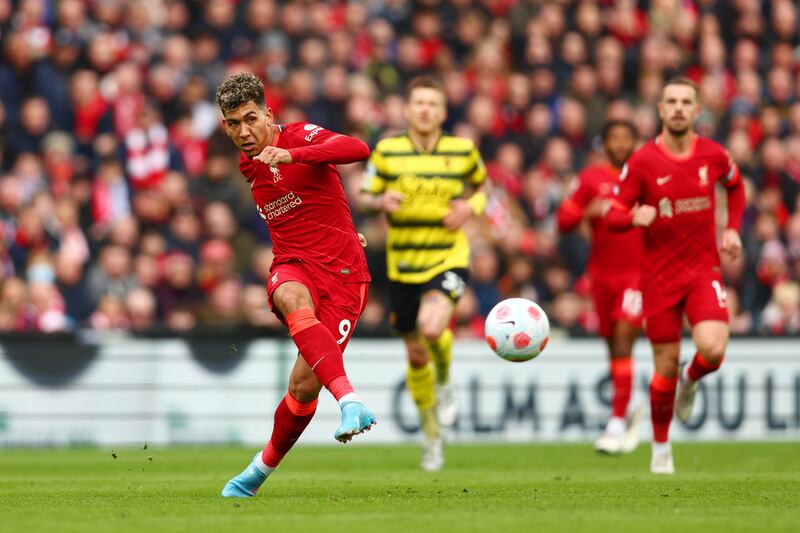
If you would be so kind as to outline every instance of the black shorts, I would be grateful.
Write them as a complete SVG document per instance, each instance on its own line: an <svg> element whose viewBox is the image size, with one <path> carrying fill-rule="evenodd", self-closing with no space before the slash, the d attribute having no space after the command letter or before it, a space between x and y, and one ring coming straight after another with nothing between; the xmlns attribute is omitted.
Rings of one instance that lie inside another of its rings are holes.
<svg viewBox="0 0 800 533"><path fill-rule="evenodd" d="M389 288L391 304L390 316L393 328L400 334L404 334L415 331L421 296L432 289L445 294L455 305L463 294L468 280L468 270L463 268L454 268L436 276L426 283L416 284L389 281Z"/></svg>

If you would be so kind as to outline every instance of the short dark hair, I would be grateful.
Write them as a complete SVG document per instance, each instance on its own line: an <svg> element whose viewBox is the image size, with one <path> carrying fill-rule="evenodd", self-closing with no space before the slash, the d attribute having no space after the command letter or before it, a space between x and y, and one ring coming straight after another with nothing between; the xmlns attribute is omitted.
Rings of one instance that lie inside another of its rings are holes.
<svg viewBox="0 0 800 533"><path fill-rule="evenodd" d="M439 91L444 97L445 93L443 84L436 78L429 76L420 76L411 80L408 85L406 91L406 99L410 98L410 96L413 90L419 88L430 88Z"/></svg>
<svg viewBox="0 0 800 533"><path fill-rule="evenodd" d="M601 137L604 142L608 137L613 129L617 127L623 127L628 129L633 137L636 138L638 135L635 125L629 120L615 119L606 122L603 126L601 130Z"/></svg>
<svg viewBox="0 0 800 533"><path fill-rule="evenodd" d="M266 103L263 83L258 77L251 73L247 72L243 72L232 76L223 81L218 88L216 94L216 102L223 113L233 110L251 101L261 107L265 107Z"/></svg>
<svg viewBox="0 0 800 533"><path fill-rule="evenodd" d="M662 88L661 98L663 99L663 93L665 88L669 85L683 85L691 87L694 91L696 97L699 97L699 90L697 84L686 76L676 76L667 80L667 81Z"/></svg>

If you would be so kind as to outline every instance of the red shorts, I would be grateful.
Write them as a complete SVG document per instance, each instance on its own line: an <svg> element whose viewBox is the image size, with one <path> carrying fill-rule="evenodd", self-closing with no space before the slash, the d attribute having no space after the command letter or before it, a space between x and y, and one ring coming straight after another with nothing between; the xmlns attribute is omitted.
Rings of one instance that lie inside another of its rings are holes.
<svg viewBox="0 0 800 533"><path fill-rule="evenodd" d="M663 343L680 342L681 336L684 312L691 326L705 320L714 320L728 322L727 298L720 274L710 273L706 276L699 277L690 284L671 290L656 290L644 292L645 316L645 333L652 343Z"/></svg>
<svg viewBox="0 0 800 533"><path fill-rule="evenodd" d="M633 278L621 278L592 275L592 295L599 322L599 332L601 336L608 339L613 335L615 322L624 321L641 328L643 316L642 305L642 297L639 287L638 275Z"/></svg>
<svg viewBox="0 0 800 533"><path fill-rule="evenodd" d="M287 325L285 319L273 303L272 296L276 288L285 282L294 281L303 284L309 291L313 299L316 317L332 334L343 352L367 303L368 282L343 282L324 269L303 262L291 262L272 266L267 285L268 299L271 310L283 324Z"/></svg>

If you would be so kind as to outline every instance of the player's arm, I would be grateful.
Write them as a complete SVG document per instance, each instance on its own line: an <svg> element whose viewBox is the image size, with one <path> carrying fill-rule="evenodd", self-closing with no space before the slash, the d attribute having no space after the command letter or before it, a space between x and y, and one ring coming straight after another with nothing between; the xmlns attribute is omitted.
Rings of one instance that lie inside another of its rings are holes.
<svg viewBox="0 0 800 533"><path fill-rule="evenodd" d="M279 164L302 163L314 165L335 164L347 164L365 160L371 153L366 143L356 138L332 132L315 125L314 129L308 130L304 138L308 145L285 149L273 146L267 146L255 159L274 167Z"/></svg>
<svg viewBox="0 0 800 533"><path fill-rule="evenodd" d="M487 174L485 165L477 148L473 144L470 150L470 156L473 161L472 169L467 174L468 197L458 198L452 201L450 210L445 216L442 221L445 227L452 231L459 230L472 216L480 216L485 210L487 198L484 188Z"/></svg>
<svg viewBox="0 0 800 533"><path fill-rule="evenodd" d="M582 173L574 178L570 188L571 192L564 199L558 209L556 215L559 231L564 233L573 231L584 218L590 218L596 216L602 216L602 210L596 198L596 192L589 186L589 182L586 176Z"/></svg>
<svg viewBox="0 0 800 533"><path fill-rule="evenodd" d="M727 210L728 218L727 227L722 236L721 248L722 252L726 254L732 259L736 258L741 254L742 245L740 236L741 224L743 215L746 205L746 197L744 183L737 165L728 158L727 171L719 180L725 188L727 193Z"/></svg>
<svg viewBox="0 0 800 533"><path fill-rule="evenodd" d="M392 213L398 210L405 197L400 191L386 189L386 182L384 178L384 171L383 156L377 147L372 153L368 162L362 180L362 186L357 199L357 207L363 214L376 214L382 212Z"/></svg>
<svg viewBox="0 0 800 533"><path fill-rule="evenodd" d="M614 196L610 198L604 207L605 213L604 217L608 228L614 231L626 231L634 227L648 227L656 217L656 208L646 204L638 204L642 194L642 177L636 166L632 165L633 161L629 161L625 166L620 177L620 182L616 187Z"/></svg>

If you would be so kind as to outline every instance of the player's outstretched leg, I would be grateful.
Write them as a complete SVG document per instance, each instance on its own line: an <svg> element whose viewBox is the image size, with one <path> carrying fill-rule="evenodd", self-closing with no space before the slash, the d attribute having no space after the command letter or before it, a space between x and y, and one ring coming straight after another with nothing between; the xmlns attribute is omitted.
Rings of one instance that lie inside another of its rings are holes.
<svg viewBox="0 0 800 533"><path fill-rule="evenodd" d="M452 349L454 336L452 330L447 328L439 337L433 340L426 339L426 344L436 369L436 409L439 422L442 426L451 427L455 424L458 412L458 407L456 402L455 393L449 379L449 374L452 357Z"/></svg>
<svg viewBox="0 0 800 533"><path fill-rule="evenodd" d="M287 393L276 409L272 434L269 442L265 448L255 456L249 465L239 475L228 481L222 491L222 497L251 497L255 495L262 484L277 467L283 458L295 443L313 418L317 404L316 396L308 402L302 403L293 397L291 393ZM318 388L316 392L312 390L311 395L318 393ZM298 372L293 371L293 379Z"/></svg>
<svg viewBox="0 0 800 533"><path fill-rule="evenodd" d="M341 442L347 442L354 436L370 429L376 422L375 416L359 399L345 372L341 348L329 329L319 321L314 310L316 305L307 287L300 282L288 281L276 287L272 294L272 302L284 317L291 336L303 359L320 383L334 396L342 410L342 423L333 436Z"/></svg>

